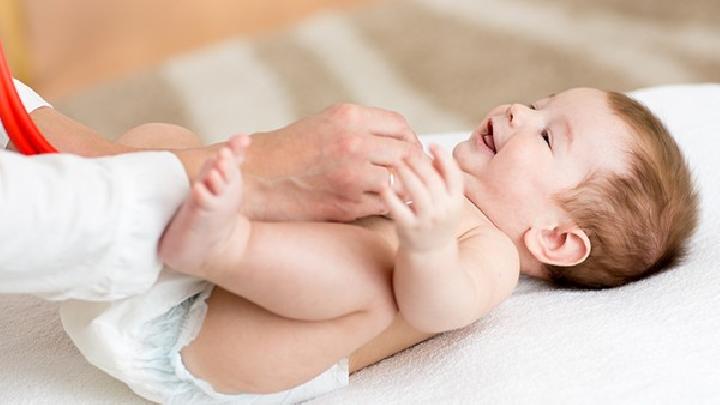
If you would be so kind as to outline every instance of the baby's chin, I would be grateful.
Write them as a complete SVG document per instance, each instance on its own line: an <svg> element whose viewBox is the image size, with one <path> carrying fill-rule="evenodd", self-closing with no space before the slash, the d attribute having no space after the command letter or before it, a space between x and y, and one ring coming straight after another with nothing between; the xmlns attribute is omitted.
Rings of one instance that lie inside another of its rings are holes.
<svg viewBox="0 0 720 405"><path fill-rule="evenodd" d="M453 155L459 166L462 171L471 174L475 174L481 172L486 166L490 156L482 151L478 150L474 143L474 139L470 139L461 142L454 147L453 151Z"/></svg>
<svg viewBox="0 0 720 405"><path fill-rule="evenodd" d="M453 148L452 155L457 162L461 170L467 171L466 166L467 161L471 158L471 154L469 150L471 145L469 140L466 140L459 143Z"/></svg>

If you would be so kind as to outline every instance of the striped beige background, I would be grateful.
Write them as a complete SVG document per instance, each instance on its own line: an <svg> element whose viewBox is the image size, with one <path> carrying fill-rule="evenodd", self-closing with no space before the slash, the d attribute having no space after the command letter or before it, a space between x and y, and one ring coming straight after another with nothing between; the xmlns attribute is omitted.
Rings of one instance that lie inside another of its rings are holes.
<svg viewBox="0 0 720 405"><path fill-rule="evenodd" d="M172 122L192 128L209 141L220 140L233 133L273 129L336 102L355 102L395 110L405 115L419 134L467 129L496 104L511 101L527 101L573 86L590 86L621 91L668 83L720 81L720 0L595 0L410 0L381 2L352 11L317 16L285 32L250 40L233 40L174 59L153 69L90 90L67 99L54 100L57 108L112 137L139 123L154 121Z"/></svg>

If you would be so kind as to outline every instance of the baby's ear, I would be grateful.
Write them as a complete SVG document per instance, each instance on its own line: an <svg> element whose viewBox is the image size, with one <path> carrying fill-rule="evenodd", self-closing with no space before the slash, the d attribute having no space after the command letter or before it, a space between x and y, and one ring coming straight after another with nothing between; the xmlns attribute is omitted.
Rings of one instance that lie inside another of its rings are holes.
<svg viewBox="0 0 720 405"><path fill-rule="evenodd" d="M549 227L533 226L524 234L524 242L527 248L534 257L541 263L564 267L569 267L581 263L589 256L591 248L590 240L584 231L575 225Z"/></svg>

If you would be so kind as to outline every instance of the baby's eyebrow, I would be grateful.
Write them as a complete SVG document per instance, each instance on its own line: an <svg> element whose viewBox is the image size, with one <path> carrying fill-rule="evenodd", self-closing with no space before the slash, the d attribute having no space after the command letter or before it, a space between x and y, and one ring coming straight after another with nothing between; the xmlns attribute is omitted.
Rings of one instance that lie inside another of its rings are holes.
<svg viewBox="0 0 720 405"><path fill-rule="evenodd" d="M539 103L539 105L544 106L548 105L552 100L555 97L556 93L551 93L544 98L537 101L536 103Z"/></svg>
<svg viewBox="0 0 720 405"><path fill-rule="evenodd" d="M569 151L574 138L573 135L571 126L569 121L566 116L562 121L563 121L564 126L564 130L563 132L565 137L566 145L566 151Z"/></svg>

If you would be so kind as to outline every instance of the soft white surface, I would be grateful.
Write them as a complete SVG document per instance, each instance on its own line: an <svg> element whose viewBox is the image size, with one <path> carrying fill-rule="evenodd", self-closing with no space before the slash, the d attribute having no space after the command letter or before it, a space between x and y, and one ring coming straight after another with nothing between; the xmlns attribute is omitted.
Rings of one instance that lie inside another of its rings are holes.
<svg viewBox="0 0 720 405"><path fill-rule="evenodd" d="M694 170L703 200L701 225L693 243L694 251L685 265L673 271L619 289L597 292L557 291L530 280L523 280L514 295L491 314L465 330L445 334L384 361L353 376L347 388L310 402L314 404L399 404L474 403L503 404L532 403L635 404L720 403L720 234L720 176L720 85L701 87L665 87L636 92L637 97L663 118L678 140ZM426 139L450 146L467 134L455 134L452 140L433 136Z"/></svg>
<svg viewBox="0 0 720 405"><path fill-rule="evenodd" d="M685 150L700 185L704 210L690 260L679 269L623 288L600 292L557 291L525 279L514 295L491 314L467 329L442 335L384 361L353 376L349 387L311 402L315 404L418 403L485 403L494 404L527 403L717 403L720 399L720 293L720 216L714 208L720 205L720 160L715 157L720 146L720 85L699 87L659 88L638 93L666 121ZM56 305L25 296L0 296L0 403L55 404L144 403L123 385L87 364L63 333L56 312Z"/></svg>

